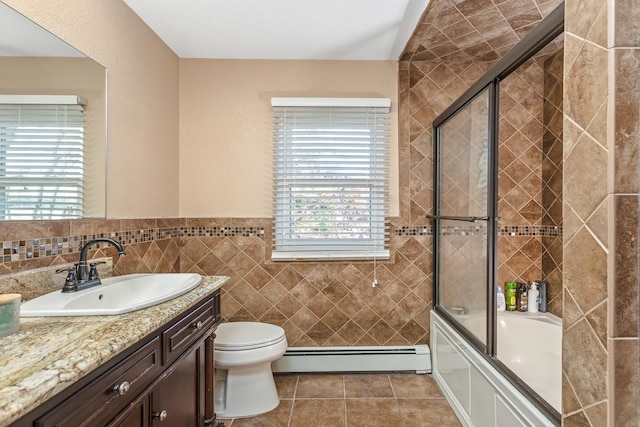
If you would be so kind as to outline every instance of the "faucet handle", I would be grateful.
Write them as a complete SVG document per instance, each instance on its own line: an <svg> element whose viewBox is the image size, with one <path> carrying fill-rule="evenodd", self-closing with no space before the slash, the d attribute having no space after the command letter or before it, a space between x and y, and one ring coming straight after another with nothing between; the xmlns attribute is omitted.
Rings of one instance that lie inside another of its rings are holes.
<svg viewBox="0 0 640 427"><path fill-rule="evenodd" d="M76 271L75 270L75 267L64 267L66 268L62 268L55 270L55 273L59 274L60 273L67 272L67 273Z"/></svg>
<svg viewBox="0 0 640 427"><path fill-rule="evenodd" d="M98 262L94 262L90 263L89 280L99 279L99 275L96 266L100 264L106 264L106 262L105 261L102 261Z"/></svg>
<svg viewBox="0 0 640 427"><path fill-rule="evenodd" d="M65 280L65 283L62 289L62 293L71 292L77 290L77 281L76 276L75 267L66 267L68 268L63 268L56 270L56 274L57 273L67 272L67 276Z"/></svg>

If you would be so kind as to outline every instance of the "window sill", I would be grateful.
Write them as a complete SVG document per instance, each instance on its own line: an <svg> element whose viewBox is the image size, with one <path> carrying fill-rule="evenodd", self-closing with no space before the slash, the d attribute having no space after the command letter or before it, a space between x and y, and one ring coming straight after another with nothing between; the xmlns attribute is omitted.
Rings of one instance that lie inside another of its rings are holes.
<svg viewBox="0 0 640 427"><path fill-rule="evenodd" d="M345 261L349 260L353 261L364 260L388 260L390 257L390 250L379 250L377 251L308 251L304 252L296 251L272 251L271 260L275 262L298 261Z"/></svg>

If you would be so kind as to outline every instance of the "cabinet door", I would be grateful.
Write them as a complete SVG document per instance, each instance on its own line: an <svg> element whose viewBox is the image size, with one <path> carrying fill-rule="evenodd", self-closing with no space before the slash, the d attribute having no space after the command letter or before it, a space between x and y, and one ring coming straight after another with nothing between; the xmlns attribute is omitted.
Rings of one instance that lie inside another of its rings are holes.
<svg viewBox="0 0 640 427"><path fill-rule="evenodd" d="M204 340L204 366L201 368L204 373L204 397L204 402L200 401L204 406L205 419L204 424L206 426L213 425L216 419L216 416L214 410L214 403L215 399L214 392L215 379L214 356L214 342L215 334L212 334Z"/></svg>
<svg viewBox="0 0 640 427"><path fill-rule="evenodd" d="M109 425L109 427L149 427L149 399L147 397L121 414L113 421Z"/></svg>
<svg viewBox="0 0 640 427"><path fill-rule="evenodd" d="M190 427L202 425L204 418L204 378L205 346L203 342L181 358L172 368L170 373L151 392L151 426L158 427L166 426L177 427Z"/></svg>

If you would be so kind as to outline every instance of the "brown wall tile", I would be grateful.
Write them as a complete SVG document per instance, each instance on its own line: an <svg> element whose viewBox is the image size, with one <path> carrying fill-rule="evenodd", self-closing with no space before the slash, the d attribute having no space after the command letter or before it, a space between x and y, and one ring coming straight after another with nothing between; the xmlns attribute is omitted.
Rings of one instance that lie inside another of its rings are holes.
<svg viewBox="0 0 640 427"><path fill-rule="evenodd" d="M2 241L25 240L31 240L35 238L42 238L67 236L71 235L70 228L70 221L0 221L0 233Z"/></svg>
<svg viewBox="0 0 640 427"><path fill-rule="evenodd" d="M615 162L614 173L614 191L620 193L638 193L638 149L640 134L640 86L637 75L640 64L640 51L636 49L616 49L614 53L615 79L615 102L613 103L614 115L613 127L615 134L613 141L613 152Z"/></svg>
<svg viewBox="0 0 640 427"><path fill-rule="evenodd" d="M613 356L615 360L614 367L614 388L613 392L614 410L612 424L616 426L623 425L636 426L640 421L639 390L639 373L638 369L639 351L639 343L638 339L614 339L611 344L613 348Z"/></svg>
<svg viewBox="0 0 640 427"><path fill-rule="evenodd" d="M614 195L615 217L615 223L613 255L614 259L614 285L612 306L614 310L613 314L612 337L638 337L639 299L639 291L640 287L638 266L639 262L639 255L638 238L639 234L638 221L638 204L639 200L637 195Z"/></svg>

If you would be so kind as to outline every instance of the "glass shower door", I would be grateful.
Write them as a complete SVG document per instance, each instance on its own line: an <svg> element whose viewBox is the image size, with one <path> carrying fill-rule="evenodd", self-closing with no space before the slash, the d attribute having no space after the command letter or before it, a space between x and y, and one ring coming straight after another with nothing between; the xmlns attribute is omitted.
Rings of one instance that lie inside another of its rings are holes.
<svg viewBox="0 0 640 427"><path fill-rule="evenodd" d="M435 175L436 189L434 218L436 245L436 302L437 306L469 333L481 347L486 347L487 342L488 236L488 202L489 194L487 180L489 169L489 102L491 90L487 88L461 109L436 128L435 156L436 160Z"/></svg>

